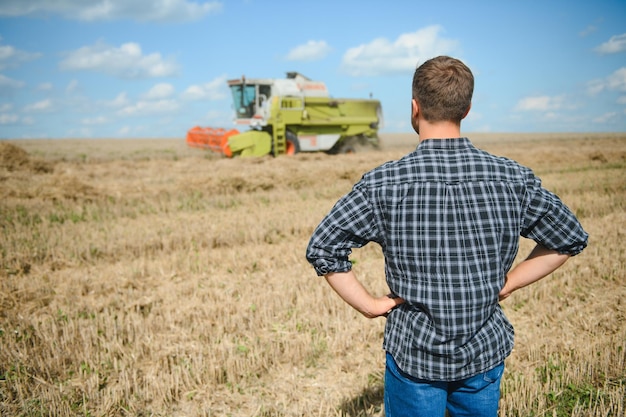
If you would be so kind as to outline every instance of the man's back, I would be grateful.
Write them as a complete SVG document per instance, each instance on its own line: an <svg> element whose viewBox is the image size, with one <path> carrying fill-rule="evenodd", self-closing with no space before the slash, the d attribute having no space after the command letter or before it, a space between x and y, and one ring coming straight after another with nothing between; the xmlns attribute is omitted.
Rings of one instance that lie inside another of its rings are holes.
<svg viewBox="0 0 626 417"><path fill-rule="evenodd" d="M307 255L320 274L350 269L348 258L350 248L362 246L370 241L380 243L385 257L386 278L390 291L406 301L389 314L385 334L384 348L394 357L400 367L414 377L431 380L459 380L489 369L509 355L513 346L513 329L499 306L499 294L518 251L520 235L534 239L552 249L576 251L581 231L579 223L557 197L544 189L530 170L509 159L494 156L476 148L465 138L423 140L416 150L400 160L385 164L365 174L349 193L340 200L312 236Z"/></svg>
<svg viewBox="0 0 626 417"><path fill-rule="evenodd" d="M364 177L385 257L387 282L392 292L407 301L389 315L384 348L396 358L401 368L422 379L439 380L457 380L491 368L509 354L513 345L513 330L499 307L498 295L517 252L524 208L527 204L525 189L530 173L512 161L492 156L473 147L467 139L425 140L416 151L399 161L381 166ZM417 358L413 350L421 352Z"/></svg>

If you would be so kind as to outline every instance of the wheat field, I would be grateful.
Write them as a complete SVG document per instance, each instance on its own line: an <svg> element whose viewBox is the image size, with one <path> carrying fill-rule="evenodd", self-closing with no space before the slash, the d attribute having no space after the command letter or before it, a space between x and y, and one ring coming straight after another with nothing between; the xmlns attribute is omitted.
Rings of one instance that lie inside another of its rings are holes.
<svg viewBox="0 0 626 417"><path fill-rule="evenodd" d="M415 135L383 135L381 150L346 155L300 154L288 158L226 159L186 146L183 139L107 140L17 140L0 142L0 416L382 416L384 354L381 348L384 319L366 320L341 301L307 263L303 255L311 232L334 203L366 171L386 161L399 158L417 144ZM548 278L513 295L502 304L516 331L516 347L506 363L499 416L624 416L626 412L626 134L469 134L476 146L528 165L574 210L590 235L589 247ZM378 246L370 245L353 252L354 268L362 282L375 294L385 294L383 260ZM533 246L523 239L520 258Z"/></svg>

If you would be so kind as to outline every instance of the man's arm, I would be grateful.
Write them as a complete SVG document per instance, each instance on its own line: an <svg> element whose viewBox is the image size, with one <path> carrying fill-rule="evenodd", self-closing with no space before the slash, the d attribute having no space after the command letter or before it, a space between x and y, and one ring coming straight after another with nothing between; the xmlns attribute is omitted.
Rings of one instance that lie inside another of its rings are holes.
<svg viewBox="0 0 626 417"><path fill-rule="evenodd" d="M373 318L381 316L386 316L388 312L398 305L404 303L403 299L389 295L376 298L371 295L357 279L353 271L351 270L346 272L330 273L326 274L325 277L330 286L336 291L343 300L355 309L368 318Z"/></svg>
<svg viewBox="0 0 626 417"><path fill-rule="evenodd" d="M505 284L499 295L500 302L508 297L515 291L531 284L545 277L557 269L569 259L570 254L562 254L554 250L550 250L538 243L526 259L513 268L507 275Z"/></svg>

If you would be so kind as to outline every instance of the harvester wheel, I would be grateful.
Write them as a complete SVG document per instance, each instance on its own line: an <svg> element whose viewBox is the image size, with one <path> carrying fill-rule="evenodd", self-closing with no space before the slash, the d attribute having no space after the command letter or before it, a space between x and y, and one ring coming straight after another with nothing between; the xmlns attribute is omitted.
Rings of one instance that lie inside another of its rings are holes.
<svg viewBox="0 0 626 417"><path fill-rule="evenodd" d="M373 137L371 138L364 135L356 135L358 136L347 137L335 144L335 146L326 153L331 154L351 154L379 150L378 137Z"/></svg>
<svg viewBox="0 0 626 417"><path fill-rule="evenodd" d="M286 134L286 155L294 155L300 152L300 146L299 141L297 137L293 132L287 131Z"/></svg>
<svg viewBox="0 0 626 417"><path fill-rule="evenodd" d="M364 146L360 137L356 136L346 138L342 141L340 143L336 144L332 151L333 154L353 154L358 152L364 149Z"/></svg>
<svg viewBox="0 0 626 417"><path fill-rule="evenodd" d="M352 154L357 153L356 147L352 144L345 144L338 149L337 153L340 154Z"/></svg>

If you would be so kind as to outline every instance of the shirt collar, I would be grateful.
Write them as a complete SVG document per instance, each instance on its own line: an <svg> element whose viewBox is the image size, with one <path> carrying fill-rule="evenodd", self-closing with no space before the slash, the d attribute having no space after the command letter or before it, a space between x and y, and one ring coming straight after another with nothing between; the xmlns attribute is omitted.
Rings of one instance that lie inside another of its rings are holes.
<svg viewBox="0 0 626 417"><path fill-rule="evenodd" d="M458 138L432 139L427 139L423 141L418 144L417 149L456 149L468 147L471 147L472 145L470 141L467 137L462 137Z"/></svg>

